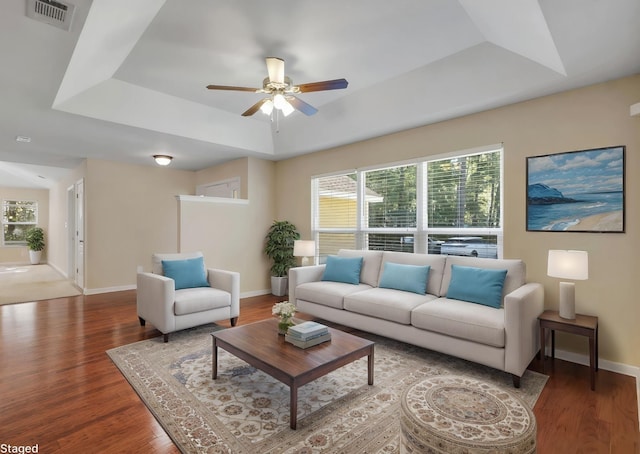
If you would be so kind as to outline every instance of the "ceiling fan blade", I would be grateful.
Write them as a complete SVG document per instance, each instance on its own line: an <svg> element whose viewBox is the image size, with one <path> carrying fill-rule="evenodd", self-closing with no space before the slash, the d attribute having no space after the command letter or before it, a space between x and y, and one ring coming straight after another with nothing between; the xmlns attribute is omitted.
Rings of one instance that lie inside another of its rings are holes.
<svg viewBox="0 0 640 454"><path fill-rule="evenodd" d="M256 103L248 109L243 113L241 115L246 117L247 116L251 116L255 114L261 108L263 104L269 100L269 98L264 98Z"/></svg>
<svg viewBox="0 0 640 454"><path fill-rule="evenodd" d="M287 101L296 109L308 116L315 114L318 110L316 108L309 104L294 96L287 96Z"/></svg>
<svg viewBox="0 0 640 454"><path fill-rule="evenodd" d="M256 88L242 87L233 86L213 85L209 85L205 88L212 90L225 90L240 91L253 92L257 92L260 90Z"/></svg>
<svg viewBox="0 0 640 454"><path fill-rule="evenodd" d="M268 72L270 82L275 83L284 84L284 60L274 57L267 57L266 61Z"/></svg>
<svg viewBox="0 0 640 454"><path fill-rule="evenodd" d="M343 78L342 79L338 79L326 81L310 83L302 84L297 86L300 92L304 93L307 92L322 91L326 90L343 89L348 86L348 81Z"/></svg>

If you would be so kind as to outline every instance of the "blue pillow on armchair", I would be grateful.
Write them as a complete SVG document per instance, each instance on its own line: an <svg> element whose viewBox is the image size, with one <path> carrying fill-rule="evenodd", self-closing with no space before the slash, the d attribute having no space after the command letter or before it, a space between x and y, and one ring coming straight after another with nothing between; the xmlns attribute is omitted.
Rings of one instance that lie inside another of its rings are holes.
<svg viewBox="0 0 640 454"><path fill-rule="evenodd" d="M203 257L181 260L162 260L163 275L174 280L176 290L188 288L203 287L210 287L204 265Z"/></svg>

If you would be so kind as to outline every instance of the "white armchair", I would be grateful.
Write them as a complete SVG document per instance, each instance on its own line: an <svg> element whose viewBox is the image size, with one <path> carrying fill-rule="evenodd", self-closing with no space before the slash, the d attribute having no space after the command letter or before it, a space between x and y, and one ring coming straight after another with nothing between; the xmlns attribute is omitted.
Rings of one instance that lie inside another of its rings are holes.
<svg viewBox="0 0 640 454"><path fill-rule="evenodd" d="M175 289L175 280L164 276L162 261L197 259L202 257L201 251L192 253L153 254L153 268L151 273L141 272L137 274L137 312L141 326L145 326L147 320L164 334L164 342L168 342L169 333L196 326L217 321L228 318L232 326L236 325L239 314L240 273L216 269L204 269L209 286Z"/></svg>

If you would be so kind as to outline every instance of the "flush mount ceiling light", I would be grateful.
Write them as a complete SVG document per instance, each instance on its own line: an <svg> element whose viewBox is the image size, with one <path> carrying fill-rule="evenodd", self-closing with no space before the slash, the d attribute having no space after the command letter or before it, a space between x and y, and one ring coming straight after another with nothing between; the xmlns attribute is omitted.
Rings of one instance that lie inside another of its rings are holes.
<svg viewBox="0 0 640 454"><path fill-rule="evenodd" d="M26 143L30 143L31 141L31 137L18 135L15 140L16 140L16 142Z"/></svg>
<svg viewBox="0 0 640 454"><path fill-rule="evenodd" d="M174 157L167 155L154 155L153 157L155 161L158 165L165 166L169 165Z"/></svg>

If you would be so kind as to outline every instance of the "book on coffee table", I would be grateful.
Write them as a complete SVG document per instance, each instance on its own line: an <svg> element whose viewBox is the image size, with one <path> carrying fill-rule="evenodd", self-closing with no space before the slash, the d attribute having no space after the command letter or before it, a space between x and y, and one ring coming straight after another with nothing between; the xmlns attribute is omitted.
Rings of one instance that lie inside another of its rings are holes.
<svg viewBox="0 0 640 454"><path fill-rule="evenodd" d="M312 321L307 321L302 323L289 327L288 331L288 335L291 337L301 341L305 341L328 333L328 327L319 323Z"/></svg>
<svg viewBox="0 0 640 454"><path fill-rule="evenodd" d="M292 337L288 334L285 335L285 341L290 343L298 347L303 349L311 347L331 340L331 334L328 332L318 336L314 337L305 341L302 341L296 338Z"/></svg>

